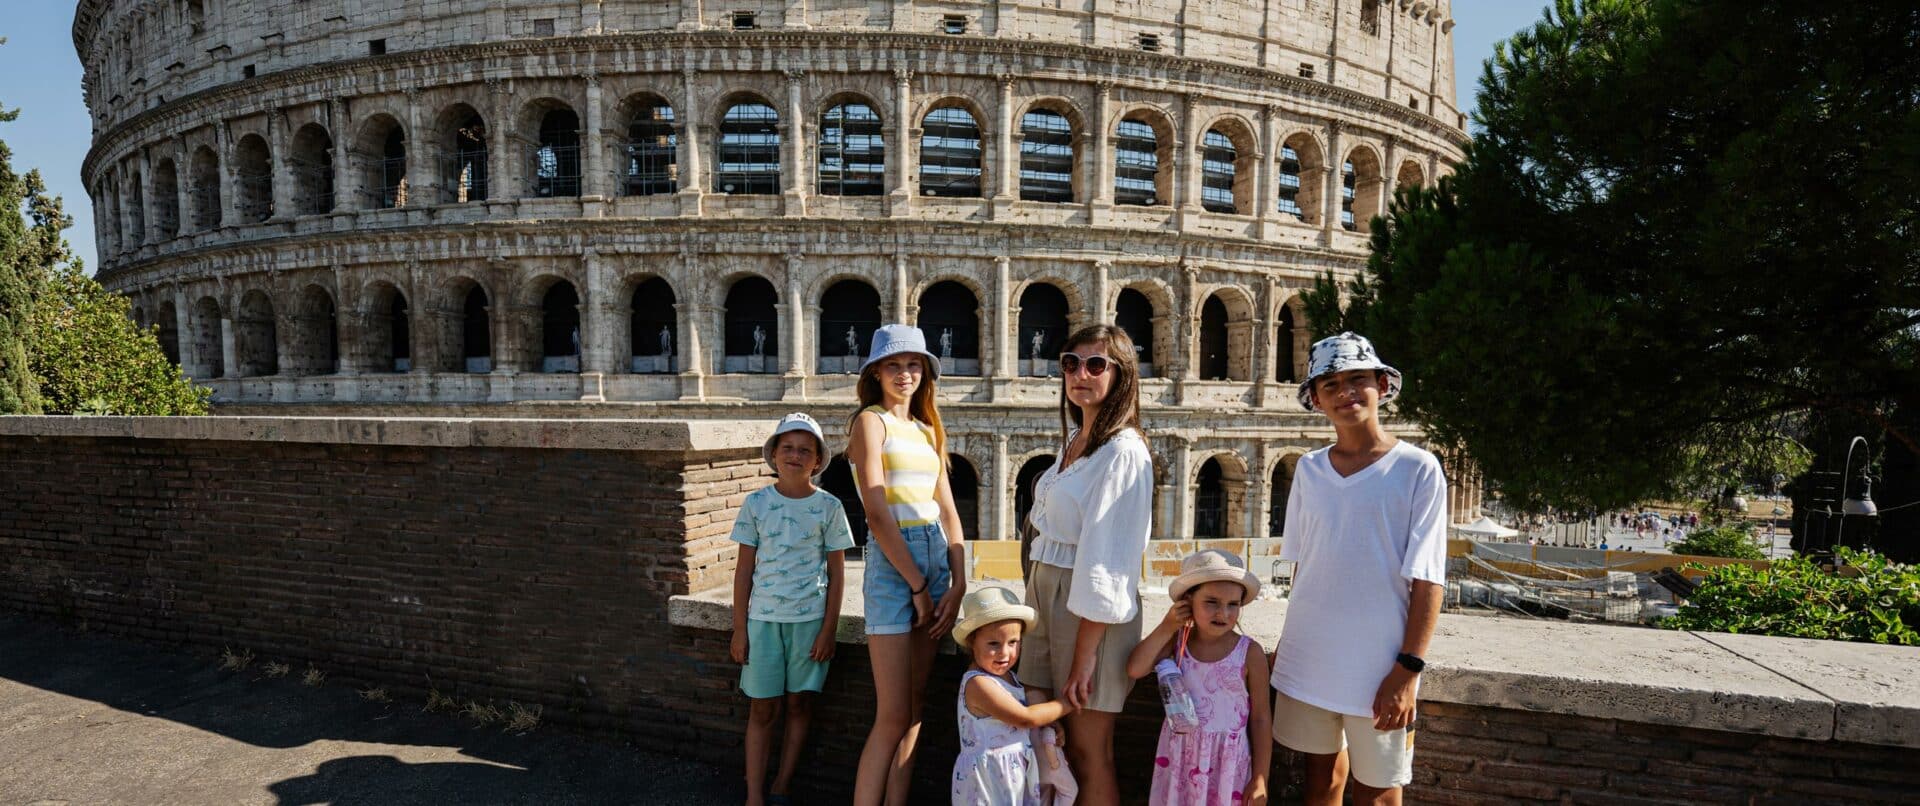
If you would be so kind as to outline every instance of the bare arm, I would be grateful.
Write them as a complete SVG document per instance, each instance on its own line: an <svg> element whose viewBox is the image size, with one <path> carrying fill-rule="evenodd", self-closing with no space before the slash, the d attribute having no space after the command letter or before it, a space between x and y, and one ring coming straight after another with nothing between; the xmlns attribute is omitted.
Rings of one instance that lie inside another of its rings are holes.
<svg viewBox="0 0 1920 806"><path fill-rule="evenodd" d="M966 579L964 537L959 516L950 485L950 477L943 461L936 484L935 497L940 509L943 533L947 538L948 564L951 580L948 591L936 605L930 632L936 638L947 632L956 619L960 603L966 593Z"/></svg>
<svg viewBox="0 0 1920 806"><path fill-rule="evenodd" d="M1411 583L1408 619L1400 652L1420 657L1425 656L1444 601L1444 586L1425 580L1416 580Z"/></svg>
<svg viewBox="0 0 1920 806"><path fill-rule="evenodd" d="M1028 729L1040 727L1054 723L1073 710L1063 701L1046 701L1030 705L1023 705L1002 686L985 676L975 676L968 680L965 693L966 704L970 711L997 719L1015 727Z"/></svg>
<svg viewBox="0 0 1920 806"><path fill-rule="evenodd" d="M1126 670L1130 678L1137 680L1151 674L1158 662L1171 656L1174 642L1181 628L1191 621L1191 607L1189 598L1184 597L1174 603L1160 623L1133 649L1128 658Z"/></svg>
<svg viewBox="0 0 1920 806"><path fill-rule="evenodd" d="M912 591L926 588L927 580L912 560L910 551L887 503L884 462L882 450L885 436L885 425L878 414L863 411L855 420L849 439L848 456L857 469L856 482L869 529L869 538ZM932 614L933 607L930 596L924 592L913 597L916 627L921 624Z"/></svg>
<svg viewBox="0 0 1920 806"><path fill-rule="evenodd" d="M822 626L810 654L812 660L825 661L832 659L837 647L837 632L844 588L844 550L835 550L827 553L828 586L826 592L826 603Z"/></svg>
<svg viewBox="0 0 1920 806"><path fill-rule="evenodd" d="M1418 676L1396 662L1379 686L1373 706L1376 730L1389 731L1405 727L1411 723L1415 709L1415 689ZM1410 583L1409 612L1400 652L1424 657L1444 599L1444 586L1424 580L1416 580Z"/></svg>
<svg viewBox="0 0 1920 806"><path fill-rule="evenodd" d="M734 662L744 664L747 659L748 646L747 635L747 625L752 585L752 577L757 555L757 548L740 544L733 579L732 637L730 643L730 654Z"/></svg>
<svg viewBox="0 0 1920 806"><path fill-rule="evenodd" d="M1252 775L1246 790L1247 795L1246 806L1263 806L1268 800L1268 776L1273 745L1272 734L1271 690L1266 654L1258 642L1254 640L1248 648L1244 665L1245 681L1249 695L1248 741L1251 745Z"/></svg>

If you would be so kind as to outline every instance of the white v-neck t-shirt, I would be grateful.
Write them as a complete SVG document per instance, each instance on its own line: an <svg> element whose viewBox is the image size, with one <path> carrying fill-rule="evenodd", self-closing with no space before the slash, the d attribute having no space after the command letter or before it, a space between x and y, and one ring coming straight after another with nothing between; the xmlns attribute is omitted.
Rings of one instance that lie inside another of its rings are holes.
<svg viewBox="0 0 1920 806"><path fill-rule="evenodd" d="M1446 568L1447 484L1440 462L1429 452L1400 440L1383 456L1351 476L1343 477L1331 465L1328 447L1308 453L1298 461L1287 505L1280 558L1296 562L1294 581L1271 675L1273 687L1296 700L1338 713L1371 718L1373 700L1380 683L1392 669L1404 638L1413 579L1444 585Z"/></svg>

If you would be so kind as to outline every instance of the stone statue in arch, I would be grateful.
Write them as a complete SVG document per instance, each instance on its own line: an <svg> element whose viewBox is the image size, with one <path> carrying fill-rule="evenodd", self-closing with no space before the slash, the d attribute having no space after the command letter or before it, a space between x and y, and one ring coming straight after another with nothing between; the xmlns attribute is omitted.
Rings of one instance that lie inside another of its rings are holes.
<svg viewBox="0 0 1920 806"><path fill-rule="evenodd" d="M951 359L953 340L951 328L947 327L942 330L939 342L941 352L940 355L942 359Z"/></svg>
<svg viewBox="0 0 1920 806"><path fill-rule="evenodd" d="M572 350L571 355L577 356L581 354L581 345L578 325L572 328L570 335L570 341Z"/></svg>
<svg viewBox="0 0 1920 806"><path fill-rule="evenodd" d="M658 335L661 355L669 357L673 355L672 333L670 327L663 325Z"/></svg>
<svg viewBox="0 0 1920 806"><path fill-rule="evenodd" d="M1030 359L1037 360L1041 358L1041 350L1045 335L1045 329L1036 329L1033 334L1030 340Z"/></svg>
<svg viewBox="0 0 1920 806"><path fill-rule="evenodd" d="M858 358L858 337L855 325L850 325L845 334L846 356Z"/></svg>
<svg viewBox="0 0 1920 806"><path fill-rule="evenodd" d="M752 357L764 357L765 333L763 326L756 324L752 333L753 344L752 353Z"/></svg>

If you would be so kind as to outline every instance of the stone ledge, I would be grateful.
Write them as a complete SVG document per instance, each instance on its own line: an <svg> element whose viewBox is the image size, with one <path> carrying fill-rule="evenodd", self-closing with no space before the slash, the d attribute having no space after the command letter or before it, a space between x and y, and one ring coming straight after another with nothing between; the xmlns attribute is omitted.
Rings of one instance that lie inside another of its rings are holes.
<svg viewBox="0 0 1920 806"><path fill-rule="evenodd" d="M1423 700L1761 735L1920 748L1920 648L1676 631L1448 614L1440 618L1421 694ZM668 616L674 626L722 631L731 630L731 589L724 587L701 593L671 597ZM1261 600L1243 610L1242 629L1270 651L1276 645L1287 609L1285 601ZM848 589L837 636L842 643L865 644L863 612L855 563L849 562ZM1162 595L1148 595L1143 605L1149 625L1161 618L1169 604Z"/></svg>
<svg viewBox="0 0 1920 806"><path fill-rule="evenodd" d="M587 419L496 418L234 416L166 417L0 416L0 437L69 438L106 438L277 442L388 446L453 447L639 451L685 453L759 448L773 421L745 420Z"/></svg>

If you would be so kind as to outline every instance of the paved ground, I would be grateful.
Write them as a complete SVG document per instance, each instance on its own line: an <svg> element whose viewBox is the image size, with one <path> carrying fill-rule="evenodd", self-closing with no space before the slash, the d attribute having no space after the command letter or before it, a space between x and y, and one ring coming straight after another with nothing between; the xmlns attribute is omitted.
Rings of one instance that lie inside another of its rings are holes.
<svg viewBox="0 0 1920 806"><path fill-rule="evenodd" d="M369 703L343 683L306 687L294 678L267 679L258 661L244 672L221 671L216 660L52 627L41 622L0 615L0 804L121 803L321 804L572 803L703 804L737 802L740 792L730 773L571 735L549 726L517 735L448 715L422 713L420 702Z"/></svg>

